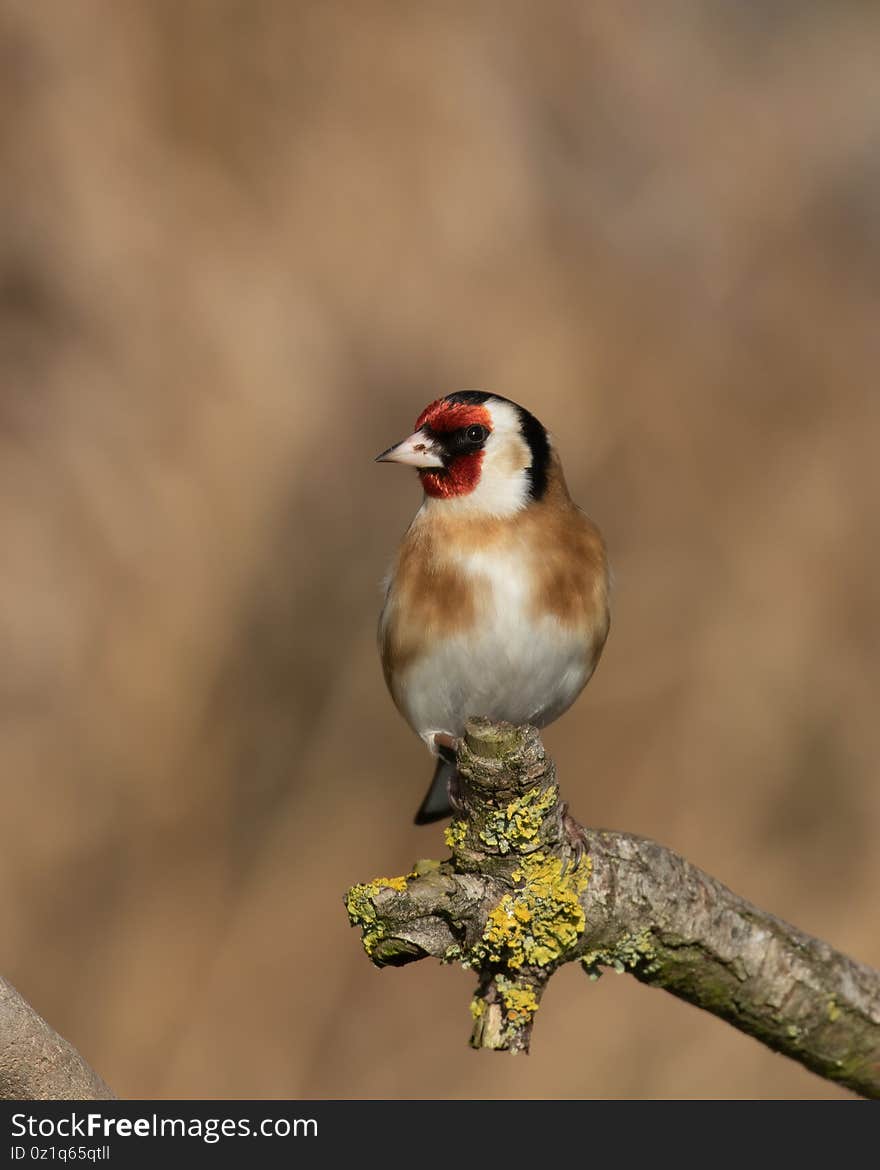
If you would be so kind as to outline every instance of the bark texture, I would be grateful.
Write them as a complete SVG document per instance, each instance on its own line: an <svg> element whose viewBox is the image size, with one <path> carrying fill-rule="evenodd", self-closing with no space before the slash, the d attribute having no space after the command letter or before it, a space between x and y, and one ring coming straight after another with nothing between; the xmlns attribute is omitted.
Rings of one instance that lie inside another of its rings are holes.
<svg viewBox="0 0 880 1170"><path fill-rule="evenodd" d="M46 1023L7 981L0 977L0 1100L100 1100L115 1099L115 1095L75 1049Z"/></svg>
<svg viewBox="0 0 880 1170"><path fill-rule="evenodd" d="M865 1097L880 1098L880 974L742 899L717 880L662 845L624 833L584 829L573 821L560 801L555 771L534 728L499 725L473 719L458 750L462 809L445 834L453 855L445 862L419 861L410 874L353 887L345 898L351 921L362 928L364 948L377 966L401 965L429 956L462 963L479 974L473 1005L472 1046L515 1052L528 1052L534 1018L550 976L561 964L577 960L594 979L605 966L634 975L720 1017L775 1050Z"/></svg>

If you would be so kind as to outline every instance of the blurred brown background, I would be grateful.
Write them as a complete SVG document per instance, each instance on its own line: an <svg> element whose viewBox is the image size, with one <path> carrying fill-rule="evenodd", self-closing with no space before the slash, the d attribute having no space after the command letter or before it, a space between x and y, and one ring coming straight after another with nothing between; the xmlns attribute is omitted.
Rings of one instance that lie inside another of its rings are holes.
<svg viewBox="0 0 880 1170"><path fill-rule="evenodd" d="M593 986L572 969L553 980L527 1061L468 1050L470 975L434 964L378 973L367 962L340 902L346 886L444 852L441 831L410 825L431 765L385 694L373 641L381 576L420 496L413 474L371 462L441 392L490 388L528 405L556 435L573 493L606 532L617 576L614 626L602 665L581 702L546 735L576 814L589 823L642 832L673 846L750 898L866 962L880 965L878 727L880 156L880 7L861 3L407 3L271 0L4 0L0 5L0 615L3 803L0 830L0 969L123 1095L202 1097L837 1096L839 1091L706 1015L612 973Z"/></svg>

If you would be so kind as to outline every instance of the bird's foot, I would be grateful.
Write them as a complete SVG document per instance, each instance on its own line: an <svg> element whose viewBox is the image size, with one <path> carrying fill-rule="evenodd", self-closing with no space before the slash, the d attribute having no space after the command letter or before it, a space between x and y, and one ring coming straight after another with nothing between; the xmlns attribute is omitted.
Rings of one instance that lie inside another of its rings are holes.
<svg viewBox="0 0 880 1170"><path fill-rule="evenodd" d="M434 743L438 750L438 754L454 757L457 752L459 745L459 739L451 734L443 732L436 732L433 737Z"/></svg>
<svg viewBox="0 0 880 1170"><path fill-rule="evenodd" d="M571 856L563 865L563 874L567 869L570 863L575 870L579 867L588 848L588 841L586 833L583 827L568 811L568 806L567 802L562 805L562 827L564 838Z"/></svg>

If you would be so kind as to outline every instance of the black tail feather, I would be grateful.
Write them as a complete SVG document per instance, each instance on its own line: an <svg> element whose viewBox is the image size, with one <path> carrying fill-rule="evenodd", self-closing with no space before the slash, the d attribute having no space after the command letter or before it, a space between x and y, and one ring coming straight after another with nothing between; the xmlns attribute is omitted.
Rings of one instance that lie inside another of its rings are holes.
<svg viewBox="0 0 880 1170"><path fill-rule="evenodd" d="M449 787L456 774L456 766L453 758L442 753L438 758L434 775L427 793L414 819L414 823L418 825L429 824L453 815L449 799Z"/></svg>

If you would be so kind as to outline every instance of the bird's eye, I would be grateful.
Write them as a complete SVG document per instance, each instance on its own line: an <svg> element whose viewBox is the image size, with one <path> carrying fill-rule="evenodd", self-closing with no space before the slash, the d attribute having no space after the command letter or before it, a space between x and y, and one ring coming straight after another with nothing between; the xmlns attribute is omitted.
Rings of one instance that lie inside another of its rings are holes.
<svg viewBox="0 0 880 1170"><path fill-rule="evenodd" d="M481 425L472 425L466 429L465 436L469 443L476 444L480 444L484 442L489 433L488 429Z"/></svg>

